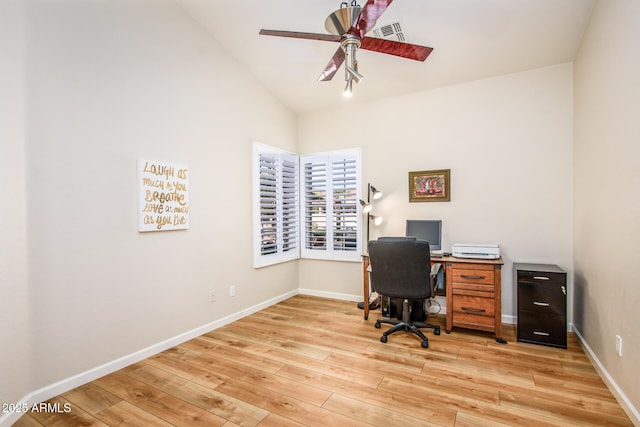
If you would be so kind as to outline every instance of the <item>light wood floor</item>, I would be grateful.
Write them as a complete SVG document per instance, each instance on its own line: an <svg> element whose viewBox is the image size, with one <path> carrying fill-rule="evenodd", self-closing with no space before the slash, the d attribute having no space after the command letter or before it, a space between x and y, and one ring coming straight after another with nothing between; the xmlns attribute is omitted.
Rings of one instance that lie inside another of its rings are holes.
<svg viewBox="0 0 640 427"><path fill-rule="evenodd" d="M593 368L574 335L569 334L569 348L565 350L515 342L514 325L505 325L506 345L497 344L490 334L456 329L450 334L435 335L428 330L429 349L422 349L418 338L408 333L394 333L384 345L379 340L382 331L373 327L380 311L374 311L366 322L354 303L306 296L297 296L52 399L49 403L68 404L71 409L69 413L33 412L22 417L16 426L88 426L92 425L189 426L412 426L628 426L632 425Z"/></svg>

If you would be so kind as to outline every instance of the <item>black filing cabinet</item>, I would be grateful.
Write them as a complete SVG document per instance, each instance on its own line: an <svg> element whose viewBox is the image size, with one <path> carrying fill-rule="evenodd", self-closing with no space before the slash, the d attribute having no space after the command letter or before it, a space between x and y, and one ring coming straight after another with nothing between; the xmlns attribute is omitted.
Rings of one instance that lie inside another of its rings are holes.
<svg viewBox="0 0 640 427"><path fill-rule="evenodd" d="M539 344L567 349L567 322L566 318L567 306L567 273L556 265L540 264L514 263L515 281L517 285L517 341Z"/></svg>

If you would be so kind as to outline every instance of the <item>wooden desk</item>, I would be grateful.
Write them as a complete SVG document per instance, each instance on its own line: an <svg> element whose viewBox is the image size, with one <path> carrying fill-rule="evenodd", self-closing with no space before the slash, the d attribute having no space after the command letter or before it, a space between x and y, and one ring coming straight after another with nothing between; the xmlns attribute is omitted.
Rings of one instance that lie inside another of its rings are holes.
<svg viewBox="0 0 640 427"><path fill-rule="evenodd" d="M446 298L446 332L450 333L453 326L458 327L493 332L498 343L507 343L502 338L501 307L501 268L503 263L501 258L488 260L450 257L431 258L431 263L442 263L445 270ZM368 321L369 311L369 257L366 253L363 257L363 275L364 319Z"/></svg>

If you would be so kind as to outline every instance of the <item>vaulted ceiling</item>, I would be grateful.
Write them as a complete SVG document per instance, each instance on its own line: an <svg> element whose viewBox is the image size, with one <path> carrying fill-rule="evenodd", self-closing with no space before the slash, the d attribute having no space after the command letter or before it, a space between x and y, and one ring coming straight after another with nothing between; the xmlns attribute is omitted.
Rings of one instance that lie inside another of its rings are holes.
<svg viewBox="0 0 640 427"><path fill-rule="evenodd" d="M406 42L431 47L435 49L424 63L360 49L357 54L359 72L366 77L354 87L353 98L343 98L344 68L340 69L331 82L321 82L317 79L340 44L332 42L264 36L258 34L260 29L286 30L327 34L323 24L327 16L342 5L337 0L177 0L230 54L294 112L302 114L313 111L378 99L474 80L568 62L574 58L595 0L395 0L379 19L376 28L398 23ZM367 0L358 0L362 7Z"/></svg>

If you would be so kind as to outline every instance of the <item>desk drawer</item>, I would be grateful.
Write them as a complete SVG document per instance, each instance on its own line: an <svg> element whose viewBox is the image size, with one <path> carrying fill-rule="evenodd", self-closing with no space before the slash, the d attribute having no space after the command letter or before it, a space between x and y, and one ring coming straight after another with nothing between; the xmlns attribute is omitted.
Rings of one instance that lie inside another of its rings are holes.
<svg viewBox="0 0 640 427"><path fill-rule="evenodd" d="M494 325L495 301L492 294L485 297L460 294L454 292L453 307L455 321L471 321L483 324Z"/></svg>
<svg viewBox="0 0 640 427"><path fill-rule="evenodd" d="M462 266L452 268L452 281L453 289L464 289L490 291L494 291L494 269L490 266Z"/></svg>

